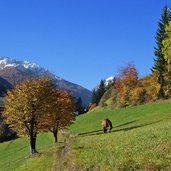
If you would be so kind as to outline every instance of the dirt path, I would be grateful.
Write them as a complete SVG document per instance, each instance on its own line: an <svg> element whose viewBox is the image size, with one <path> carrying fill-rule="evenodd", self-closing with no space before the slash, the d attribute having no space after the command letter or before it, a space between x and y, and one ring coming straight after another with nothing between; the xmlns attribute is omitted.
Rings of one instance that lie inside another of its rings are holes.
<svg viewBox="0 0 171 171"><path fill-rule="evenodd" d="M64 139L64 143L63 146L59 149L57 153L54 154L54 156L56 160L55 160L52 168L51 171L74 171L74 169L72 161L70 160L71 148L73 141L74 143L75 136L67 132L62 132L62 136L63 134L65 141Z"/></svg>

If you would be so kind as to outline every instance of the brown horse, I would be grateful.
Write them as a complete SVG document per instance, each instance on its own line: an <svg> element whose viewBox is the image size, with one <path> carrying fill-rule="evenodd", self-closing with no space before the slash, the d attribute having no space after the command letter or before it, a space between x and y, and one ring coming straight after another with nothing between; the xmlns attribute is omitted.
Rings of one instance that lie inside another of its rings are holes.
<svg viewBox="0 0 171 171"><path fill-rule="evenodd" d="M111 131L113 127L112 126L112 122L107 118L105 119L103 119L102 122L102 127L104 131L105 134L107 131L110 132L111 132Z"/></svg>

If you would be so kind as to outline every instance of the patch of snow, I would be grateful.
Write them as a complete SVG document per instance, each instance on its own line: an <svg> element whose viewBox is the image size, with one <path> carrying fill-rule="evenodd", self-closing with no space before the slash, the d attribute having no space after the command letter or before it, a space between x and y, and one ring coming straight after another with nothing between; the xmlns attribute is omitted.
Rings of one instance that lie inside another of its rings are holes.
<svg viewBox="0 0 171 171"><path fill-rule="evenodd" d="M113 81L114 77L115 76L111 76L107 78L106 81L106 82Z"/></svg>
<svg viewBox="0 0 171 171"><path fill-rule="evenodd" d="M7 57L0 57L0 69L3 69L7 67L15 67L21 70L25 70L26 69L31 71L32 72L37 72L35 73L41 76L44 75L50 76L51 78L55 78L59 80L62 80L62 78L61 78L57 76L56 76L48 71L48 69L43 68L38 65L34 63L32 63L26 60L24 61L18 61L14 59Z"/></svg>
<svg viewBox="0 0 171 171"><path fill-rule="evenodd" d="M58 80L63 80L61 77L56 76L54 77Z"/></svg>
<svg viewBox="0 0 171 171"><path fill-rule="evenodd" d="M6 64L5 67L16 67L18 65L14 64Z"/></svg>
<svg viewBox="0 0 171 171"><path fill-rule="evenodd" d="M114 78L114 76L111 76L109 77L106 79L105 80L106 87L110 82L113 82Z"/></svg>

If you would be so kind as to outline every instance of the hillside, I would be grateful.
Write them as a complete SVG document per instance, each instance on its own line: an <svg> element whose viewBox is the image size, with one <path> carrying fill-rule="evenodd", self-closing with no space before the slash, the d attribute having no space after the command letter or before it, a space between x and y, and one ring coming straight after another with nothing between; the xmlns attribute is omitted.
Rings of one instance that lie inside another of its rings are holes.
<svg viewBox="0 0 171 171"><path fill-rule="evenodd" d="M15 133L9 129L7 125L4 122L2 117L1 116L1 112L0 115L0 142L2 142L2 141L11 139L15 137ZM9 82L1 77L0 78L0 113L4 105L3 102L3 98L6 94L8 90L12 89L13 87Z"/></svg>
<svg viewBox="0 0 171 171"><path fill-rule="evenodd" d="M49 168L53 167L53 163L57 163L57 158L56 154L59 148L62 144L63 139L60 138L60 143L56 144L53 143L54 139L51 133L45 133L39 135L37 141L37 148L39 152L39 154L38 154L33 157L30 156L29 142L27 138L21 138L14 140L2 143L0 143L0 153L1 151L0 160L0 171L12 170L23 171L29 170L29 171L33 170L38 171L49 170Z"/></svg>
<svg viewBox="0 0 171 171"><path fill-rule="evenodd" d="M0 151L3 153L0 158L0 170L5 167L14 168L16 171L31 170L36 167L39 170L50 171L54 164L60 162L60 167L63 170L73 169L82 171L89 170L95 171L100 170L110 171L111 170L144 170L151 171L162 170L167 171L171 170L171 112L171 100L167 100L165 101L160 101L143 105L114 110L104 109L97 109L94 111L77 117L75 122L69 129L71 135L64 142L60 137L60 142L55 147L53 144L53 138L51 134L43 134L38 137L38 143L37 143L40 154L33 157L29 156L29 150L28 141L24 138L22 138L8 142L2 143L0 145ZM113 129L111 133L104 134L101 127L101 120L104 118L109 118L113 124Z"/></svg>
<svg viewBox="0 0 171 171"><path fill-rule="evenodd" d="M105 107L110 108L112 109L117 108L116 98L116 94L114 88L112 87L110 88L105 92L100 101L99 106L101 108Z"/></svg>
<svg viewBox="0 0 171 171"><path fill-rule="evenodd" d="M170 135L171 127L171 99L166 101L156 102L134 107L130 107L113 111L114 110L95 110L95 111L82 116L78 117L75 123L70 128L71 131L78 134L78 135L72 147L72 154L73 162L76 168L82 170L86 169L99 170L118 170L116 169L125 170L171 170L171 133ZM112 133L104 134L101 127L101 120L104 118L110 118L113 124L113 128Z"/></svg>
<svg viewBox="0 0 171 171"><path fill-rule="evenodd" d="M3 97L7 92L9 90L13 88L12 84L11 84L6 80L1 77L0 78L0 97Z"/></svg>
<svg viewBox="0 0 171 171"><path fill-rule="evenodd" d="M84 105L87 106L91 100L92 92L85 88L79 85L69 82L64 79L57 76L46 69L34 63L33 63L26 61L20 61L7 57L0 57L0 77L4 78L6 80L11 84L15 86L18 83L24 80L28 79L32 77L40 77L47 76L53 79L54 83L55 84L60 88L65 90L71 93L74 97L78 98L81 97Z"/></svg>

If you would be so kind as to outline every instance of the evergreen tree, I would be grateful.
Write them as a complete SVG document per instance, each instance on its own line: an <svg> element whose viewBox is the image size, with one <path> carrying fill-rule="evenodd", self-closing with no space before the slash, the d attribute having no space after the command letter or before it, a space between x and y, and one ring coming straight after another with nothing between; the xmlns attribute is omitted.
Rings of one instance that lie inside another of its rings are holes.
<svg viewBox="0 0 171 171"><path fill-rule="evenodd" d="M170 7L169 9L166 5L163 9L162 15L160 20L158 24L158 29L156 35L156 45L154 53L156 58L154 60L155 63L152 69L152 71L157 73L158 81L158 82L160 85L159 98L164 98L165 96L164 91L165 81L164 76L166 71L167 73L167 63L165 59L164 60L164 55L162 51L163 45L162 43L165 38L166 34L166 33L165 29L171 19L171 14Z"/></svg>
<svg viewBox="0 0 171 171"><path fill-rule="evenodd" d="M100 101L106 90L105 80L101 80L99 85L98 88L94 89L93 88L92 97L92 102L91 100L92 104L96 103L94 104L98 105Z"/></svg>
<svg viewBox="0 0 171 171"><path fill-rule="evenodd" d="M167 85L165 89L165 93L167 97L171 97L171 20L166 28L166 36L163 42L163 46L162 51L164 55L165 59L167 62L167 73L165 75L165 79L166 85Z"/></svg>
<svg viewBox="0 0 171 171"><path fill-rule="evenodd" d="M112 87L113 87L115 82L115 78L114 77L111 81L110 79L106 85L106 90L108 90Z"/></svg>
<svg viewBox="0 0 171 171"><path fill-rule="evenodd" d="M93 89L92 94L92 98L91 103L93 104L97 104L97 93L96 89Z"/></svg>
<svg viewBox="0 0 171 171"><path fill-rule="evenodd" d="M75 104L76 110L76 112L77 110L79 114L82 114L84 111L83 112L84 108L82 102L82 101L81 97L79 97L76 102Z"/></svg>
<svg viewBox="0 0 171 171"><path fill-rule="evenodd" d="M98 91L97 95L98 99L97 97L98 100L98 104L99 103L106 90L105 80L101 80L100 83L99 87L97 93Z"/></svg>

